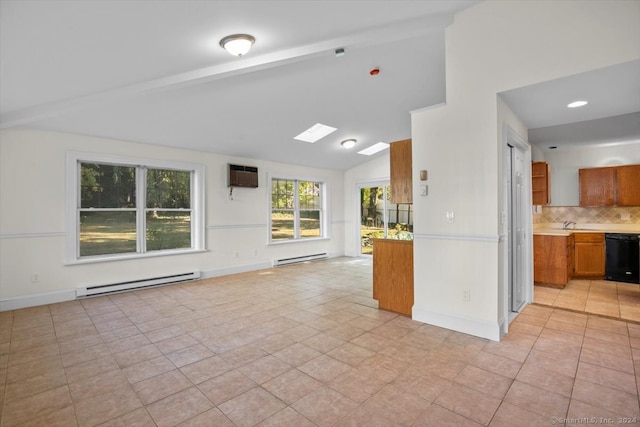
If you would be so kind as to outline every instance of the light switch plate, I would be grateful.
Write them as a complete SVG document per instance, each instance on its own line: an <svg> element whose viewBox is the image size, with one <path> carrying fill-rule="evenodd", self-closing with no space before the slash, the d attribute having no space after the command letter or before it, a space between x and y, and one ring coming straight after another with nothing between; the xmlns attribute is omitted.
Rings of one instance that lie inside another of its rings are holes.
<svg viewBox="0 0 640 427"><path fill-rule="evenodd" d="M423 196L427 196L428 194L428 186L426 185L421 185L420 188L420 195Z"/></svg>

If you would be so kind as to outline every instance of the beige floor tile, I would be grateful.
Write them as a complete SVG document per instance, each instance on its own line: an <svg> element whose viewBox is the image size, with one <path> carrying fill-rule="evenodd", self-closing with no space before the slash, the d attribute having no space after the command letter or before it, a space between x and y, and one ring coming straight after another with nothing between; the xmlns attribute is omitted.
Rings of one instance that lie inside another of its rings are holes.
<svg viewBox="0 0 640 427"><path fill-rule="evenodd" d="M559 394L530 385L520 381L516 380L511 387L503 401L543 416L564 418L566 415L570 399Z"/></svg>
<svg viewBox="0 0 640 427"><path fill-rule="evenodd" d="M330 381L339 375L342 374L351 369L351 366L325 355L321 355L316 358L309 361L299 366L298 369L310 376L322 382L326 382Z"/></svg>
<svg viewBox="0 0 640 427"><path fill-rule="evenodd" d="M178 350L165 355L177 368L205 359L214 355L208 348L200 344L196 344L196 345Z"/></svg>
<svg viewBox="0 0 640 427"><path fill-rule="evenodd" d="M74 427L78 425L74 408L72 405L66 407L41 416L21 424L21 427L40 427L44 426L51 427Z"/></svg>
<svg viewBox="0 0 640 427"><path fill-rule="evenodd" d="M172 370L133 384L133 388L144 405L147 405L173 394L191 387L194 385L178 370Z"/></svg>
<svg viewBox="0 0 640 427"><path fill-rule="evenodd" d="M574 383L574 376L565 375L551 370L545 369L535 362L531 363L527 361L523 365L518 374L516 380L560 395L565 397L570 398Z"/></svg>
<svg viewBox="0 0 640 427"><path fill-rule="evenodd" d="M503 401L489 424L490 427L512 427L516 425L520 427L529 427L548 426L558 425L560 417L553 418L555 417L552 415L541 415L511 404Z"/></svg>
<svg viewBox="0 0 640 427"><path fill-rule="evenodd" d="M496 343L423 323L379 309L371 296L371 260L340 258L314 263L296 265L59 304L0 313L0 425L66 426L103 424L107 426L156 425L210 426L255 425L423 426L428 425L550 426L551 417L610 416L618 414L640 417L636 372L640 372L640 286L603 281L574 280L563 290L535 287L537 304L526 306L509 327L509 334ZM607 316L584 313L591 306ZM616 309L623 319L639 320L637 324L614 317ZM560 303L571 309L558 309Z"/></svg>
<svg viewBox="0 0 640 427"><path fill-rule="evenodd" d="M186 421L179 424L180 427L209 427L213 426L218 427L234 427L234 425L220 410L216 408L212 408Z"/></svg>
<svg viewBox="0 0 640 427"><path fill-rule="evenodd" d="M508 378L515 378L522 365L522 363L508 358L490 353L483 350L477 354L475 358L470 363L470 365L495 373Z"/></svg>
<svg viewBox="0 0 640 427"><path fill-rule="evenodd" d="M285 426L308 427L316 427L313 423L290 407L288 407L279 411L258 424L256 425L259 427L278 427Z"/></svg>
<svg viewBox="0 0 640 427"><path fill-rule="evenodd" d="M631 395L637 393L636 384L636 379L635 375L595 365L581 361L578 366L576 378L579 379L602 385L625 392Z"/></svg>
<svg viewBox="0 0 640 427"><path fill-rule="evenodd" d="M356 402L336 391L331 389L327 386L323 386L295 402L291 407L298 412L314 423L319 426L332 426L358 406Z"/></svg>
<svg viewBox="0 0 640 427"><path fill-rule="evenodd" d="M199 384L198 387L207 397L212 402L217 406L253 388L258 387L256 383L248 377L236 369L213 378Z"/></svg>
<svg viewBox="0 0 640 427"><path fill-rule="evenodd" d="M149 413L155 422L159 427L166 426L175 426L213 408L211 402L195 387L191 387L153 403L147 406Z"/></svg>
<svg viewBox="0 0 640 427"><path fill-rule="evenodd" d="M512 379L468 364L454 380L454 382L478 391L488 396L491 396L500 399L502 399L512 384Z"/></svg>
<svg viewBox="0 0 640 427"><path fill-rule="evenodd" d="M253 426L278 412L287 406L280 400L261 387L255 387L244 393L225 402L217 407L236 425L239 426Z"/></svg>
<svg viewBox="0 0 640 427"><path fill-rule="evenodd" d="M40 418L46 417L48 415L68 407L72 404L68 386L62 386L57 388L49 390L21 399L8 401L3 405L2 418L2 426L8 426L17 425Z"/></svg>
<svg viewBox="0 0 640 427"><path fill-rule="evenodd" d="M321 382L307 375L296 369L292 369L276 377L263 384L263 388L289 405L300 399L322 386Z"/></svg>
<svg viewBox="0 0 640 427"><path fill-rule="evenodd" d="M195 384L199 384L207 380L215 377L233 369L233 366L217 355L212 357L187 365L181 368L180 369L191 382Z"/></svg>
<svg viewBox="0 0 640 427"><path fill-rule="evenodd" d="M293 367L299 366L321 355L322 353L302 343L296 343L272 354Z"/></svg>
<svg viewBox="0 0 640 427"><path fill-rule="evenodd" d="M86 376L78 377L77 381L70 384L69 387L72 398L74 402L79 402L106 393L116 392L121 389L129 387L129 383L123 372L116 368L104 372L94 376Z"/></svg>
<svg viewBox="0 0 640 427"><path fill-rule="evenodd" d="M434 403L457 414L481 424L486 425L489 423L502 401L499 399L485 395L485 394L459 384L454 383L449 387L436 399Z"/></svg>
<svg viewBox="0 0 640 427"><path fill-rule="evenodd" d="M622 416L628 417L640 416L640 410L638 406L638 401L637 394L631 394L599 384L580 379L576 379L572 396L572 399L604 410L607 412L612 411Z"/></svg>
<svg viewBox="0 0 640 427"><path fill-rule="evenodd" d="M78 402L74 402L75 409L79 425L81 426L94 426L124 415L138 408L142 408L142 404L132 389L129 387L117 391L103 394Z"/></svg>

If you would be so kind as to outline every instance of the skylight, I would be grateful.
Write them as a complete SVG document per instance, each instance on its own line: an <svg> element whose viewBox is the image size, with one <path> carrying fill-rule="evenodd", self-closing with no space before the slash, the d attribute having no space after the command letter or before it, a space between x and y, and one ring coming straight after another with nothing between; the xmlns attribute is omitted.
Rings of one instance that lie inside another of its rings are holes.
<svg viewBox="0 0 640 427"><path fill-rule="evenodd" d="M379 142L369 147L358 152L358 154L366 155L369 156L379 152L388 148L389 148L389 143Z"/></svg>
<svg viewBox="0 0 640 427"><path fill-rule="evenodd" d="M336 128L325 125L320 123L317 123L311 127L298 135L294 137L294 139L305 142L314 143L326 136L337 130Z"/></svg>

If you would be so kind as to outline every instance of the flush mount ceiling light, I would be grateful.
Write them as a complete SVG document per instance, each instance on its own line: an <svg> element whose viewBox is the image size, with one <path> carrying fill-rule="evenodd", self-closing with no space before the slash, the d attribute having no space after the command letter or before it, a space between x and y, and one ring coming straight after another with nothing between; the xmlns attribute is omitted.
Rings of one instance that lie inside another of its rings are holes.
<svg viewBox="0 0 640 427"><path fill-rule="evenodd" d="M588 102L583 100L578 100L580 101L575 101L568 104L567 107L570 108L574 108L581 107L588 104Z"/></svg>
<svg viewBox="0 0 640 427"><path fill-rule="evenodd" d="M341 142L342 147L346 148L344 149L349 149L353 148L356 144L356 139L346 139Z"/></svg>
<svg viewBox="0 0 640 427"><path fill-rule="evenodd" d="M220 46L226 50L231 54L237 56L242 56L246 54L251 48L255 41L255 39L253 36L246 34L234 34L223 38L220 42Z"/></svg>
<svg viewBox="0 0 640 427"><path fill-rule="evenodd" d="M390 144L382 142L379 142L365 149L358 152L358 154L360 154L370 156L374 154L389 148Z"/></svg>
<svg viewBox="0 0 640 427"><path fill-rule="evenodd" d="M336 128L319 123L317 123L311 127L293 138L300 141L312 143L316 142L320 139L324 137L337 130Z"/></svg>

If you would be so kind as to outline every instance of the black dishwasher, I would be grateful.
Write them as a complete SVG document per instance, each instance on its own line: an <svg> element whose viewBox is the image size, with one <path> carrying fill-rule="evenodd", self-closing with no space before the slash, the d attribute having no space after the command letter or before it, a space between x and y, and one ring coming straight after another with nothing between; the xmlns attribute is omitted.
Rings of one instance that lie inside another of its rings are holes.
<svg viewBox="0 0 640 427"><path fill-rule="evenodd" d="M636 234L616 233L605 233L606 252L605 277L608 280L640 284L640 235Z"/></svg>

